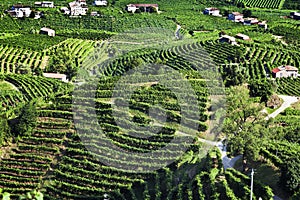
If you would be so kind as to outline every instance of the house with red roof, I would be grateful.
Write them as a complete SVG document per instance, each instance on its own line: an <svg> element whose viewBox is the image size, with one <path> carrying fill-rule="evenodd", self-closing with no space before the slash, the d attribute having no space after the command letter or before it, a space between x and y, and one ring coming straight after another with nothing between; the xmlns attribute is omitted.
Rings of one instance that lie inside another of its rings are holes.
<svg viewBox="0 0 300 200"><path fill-rule="evenodd" d="M281 78L286 77L284 78L291 77L295 78L299 76L298 72L298 68L292 66L286 65L288 66L281 66L276 68L272 70L272 76L275 78Z"/></svg>

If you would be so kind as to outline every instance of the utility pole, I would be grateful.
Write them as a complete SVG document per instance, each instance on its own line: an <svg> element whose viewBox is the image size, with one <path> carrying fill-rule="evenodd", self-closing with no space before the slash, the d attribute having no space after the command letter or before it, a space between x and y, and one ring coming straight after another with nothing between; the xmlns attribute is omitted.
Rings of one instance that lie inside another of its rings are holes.
<svg viewBox="0 0 300 200"><path fill-rule="evenodd" d="M253 197L252 193L253 195L253 181L254 171L252 167L251 176L251 189L250 196L250 200L252 200L252 195Z"/></svg>

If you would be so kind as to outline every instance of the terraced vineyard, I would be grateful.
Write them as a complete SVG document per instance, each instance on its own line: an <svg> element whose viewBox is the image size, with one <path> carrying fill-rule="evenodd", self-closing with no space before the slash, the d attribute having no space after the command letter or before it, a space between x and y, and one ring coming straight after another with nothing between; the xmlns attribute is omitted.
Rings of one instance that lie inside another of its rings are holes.
<svg viewBox="0 0 300 200"><path fill-rule="evenodd" d="M0 56L0 64L1 68L0 69L0 73L16 73L18 69L19 68L23 66L30 66L33 70L41 66L45 58L45 53L32 51L27 49L17 48L11 47L7 45L1 45L0 47L1 51Z"/></svg>
<svg viewBox="0 0 300 200"><path fill-rule="evenodd" d="M33 72L38 68L45 69L48 65L50 59L54 56L57 51L62 51L67 49L71 52L71 56L76 58L79 64L83 62L86 57L94 48L95 42L87 40L73 39L68 39L55 46L53 46L41 52L33 51L28 49L18 48L12 47L8 45L1 45L0 48L1 51L0 56L0 73L8 74L9 73L19 73L24 68L29 67Z"/></svg>
<svg viewBox="0 0 300 200"><path fill-rule="evenodd" d="M253 7L266 8L274 8L281 9L285 1L286 0L238 0L238 2L241 2L245 4L245 6Z"/></svg>
<svg viewBox="0 0 300 200"><path fill-rule="evenodd" d="M12 93L11 91L6 92L2 90L0 96L2 107L7 111L11 109L16 108L22 106L26 102L39 98L43 98L47 99L52 95L62 93L66 88L61 82L54 80L49 79L42 77L16 75L10 74L12 75L5 75L3 80L12 85L14 89Z"/></svg>
<svg viewBox="0 0 300 200"><path fill-rule="evenodd" d="M298 79L283 78L281 79L276 80L276 82L279 88L278 89L278 93L280 94L294 96L300 96L300 80Z"/></svg>

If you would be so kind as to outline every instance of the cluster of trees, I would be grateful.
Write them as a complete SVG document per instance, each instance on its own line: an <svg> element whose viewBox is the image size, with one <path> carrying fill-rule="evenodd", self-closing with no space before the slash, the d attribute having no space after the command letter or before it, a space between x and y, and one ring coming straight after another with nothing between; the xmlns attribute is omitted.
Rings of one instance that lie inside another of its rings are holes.
<svg viewBox="0 0 300 200"><path fill-rule="evenodd" d="M18 117L14 119L9 119L9 118L6 113L1 115L0 116L0 146L7 142L11 141L12 137L24 136L25 135L30 135L33 131L37 124L37 115L36 102L30 102L26 104L20 109Z"/></svg>
<svg viewBox="0 0 300 200"><path fill-rule="evenodd" d="M265 149L271 141L279 141L283 139L277 131L276 127L272 121L272 119L266 120L266 114L262 112L263 106L262 104L254 101L254 98L251 98L252 95L257 95L266 97L271 94L271 84L263 82L254 82L250 84L250 90L245 86L241 86L229 87L227 95L227 113L223 128L223 133L225 133L227 137L226 144L227 142L227 150L233 155L242 155L243 163L243 170L248 172L249 164L260 160L260 152ZM300 174L299 172L300 168L299 155L295 155L287 159L284 159L283 165L279 166L281 170L281 174L280 183L286 190L292 194L300 190ZM263 90L266 87L270 89L267 91Z"/></svg>
<svg viewBox="0 0 300 200"><path fill-rule="evenodd" d="M267 127L268 123L264 120L265 116L261 111L264 107L262 105L255 102L251 99L249 91L246 86L235 86L237 87L232 87L228 90L227 99L227 113L224 125L223 130L227 137L227 147L229 151L233 154L243 154L243 169L247 170L248 166L248 162L250 162L258 160L259 156L260 149L263 145L266 142L272 137L268 132Z"/></svg>
<svg viewBox="0 0 300 200"><path fill-rule="evenodd" d="M78 57L74 56L71 51L68 47L63 47L65 48L61 48L57 49L54 51L49 63L48 67L46 69L47 72L57 72L62 73L67 75L67 79L71 81L72 80L75 78L78 72L80 65Z"/></svg>

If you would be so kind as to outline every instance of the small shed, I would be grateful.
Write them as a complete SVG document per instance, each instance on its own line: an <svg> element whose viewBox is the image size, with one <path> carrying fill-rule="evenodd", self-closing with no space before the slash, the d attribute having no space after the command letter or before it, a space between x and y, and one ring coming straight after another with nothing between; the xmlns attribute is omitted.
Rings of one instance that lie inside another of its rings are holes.
<svg viewBox="0 0 300 200"><path fill-rule="evenodd" d="M250 41L250 37L249 36L244 34L238 33L236 36L236 38L248 41L249 39Z"/></svg>
<svg viewBox="0 0 300 200"><path fill-rule="evenodd" d="M45 34L49 36L54 37L55 35L55 31L54 30L49 28L44 27L40 29L40 34Z"/></svg>
<svg viewBox="0 0 300 200"><path fill-rule="evenodd" d="M106 0L95 0L94 3L95 6L107 6L107 4L108 4Z"/></svg>
<svg viewBox="0 0 300 200"><path fill-rule="evenodd" d="M63 81L64 82L68 82L67 77L65 74L53 73L43 73L43 76L49 78L57 79Z"/></svg>
<svg viewBox="0 0 300 200"><path fill-rule="evenodd" d="M212 7L210 8L204 8L206 9L202 12L207 15L220 16L220 10L217 8Z"/></svg>
<svg viewBox="0 0 300 200"><path fill-rule="evenodd" d="M228 35L223 35L219 38L219 42L223 43L227 43L233 45L237 45L236 38L233 37Z"/></svg>

